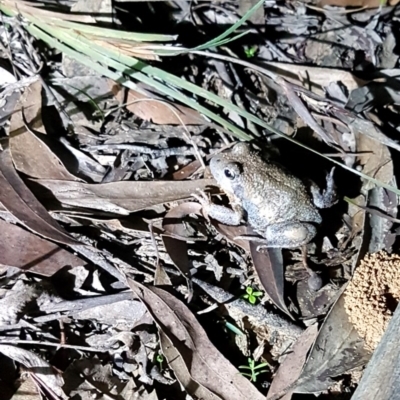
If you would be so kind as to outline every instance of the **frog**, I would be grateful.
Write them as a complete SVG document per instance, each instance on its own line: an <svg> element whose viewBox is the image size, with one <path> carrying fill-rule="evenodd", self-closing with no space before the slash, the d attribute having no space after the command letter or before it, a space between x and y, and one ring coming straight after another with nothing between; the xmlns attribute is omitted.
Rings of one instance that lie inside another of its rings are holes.
<svg viewBox="0 0 400 400"><path fill-rule="evenodd" d="M214 204L202 190L193 195L201 204L205 215L227 225L239 225L246 220L258 236L245 236L240 238L260 242L258 249L265 248L281 248L288 249L304 247L316 236L318 226L323 222L319 209L331 207L338 201L333 176L335 168L333 167L326 177L326 188L322 191L312 180L308 186L300 179L270 157L264 158L247 143L239 142L228 150L213 156L210 161L210 170L219 187L227 194L231 208L221 205Z"/></svg>

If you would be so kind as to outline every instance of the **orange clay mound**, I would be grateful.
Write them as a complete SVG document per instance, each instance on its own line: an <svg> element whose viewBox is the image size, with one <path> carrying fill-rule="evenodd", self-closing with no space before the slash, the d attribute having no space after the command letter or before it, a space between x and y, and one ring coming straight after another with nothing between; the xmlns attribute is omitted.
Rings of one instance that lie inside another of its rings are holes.
<svg viewBox="0 0 400 400"><path fill-rule="evenodd" d="M357 268L353 277L346 289L344 298L345 308L350 320L354 325L360 336L364 338L366 346L369 350L374 350L378 344L400 299L400 256L395 254L390 255L382 251L381 252L367 255L361 262Z"/></svg>

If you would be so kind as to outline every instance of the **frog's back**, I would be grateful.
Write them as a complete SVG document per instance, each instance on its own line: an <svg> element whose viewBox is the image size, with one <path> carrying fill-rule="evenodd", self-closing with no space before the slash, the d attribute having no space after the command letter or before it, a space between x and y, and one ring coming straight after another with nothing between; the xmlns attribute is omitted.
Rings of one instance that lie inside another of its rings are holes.
<svg viewBox="0 0 400 400"><path fill-rule="evenodd" d="M244 191L242 201L243 207L246 211L249 223L256 229L262 229L271 224L289 221L320 222L321 218L316 208L312 202L309 194L305 186L301 180L294 176L279 165L273 162L263 160L259 157L255 157L249 162L245 163L243 172L246 177L247 184Z"/></svg>

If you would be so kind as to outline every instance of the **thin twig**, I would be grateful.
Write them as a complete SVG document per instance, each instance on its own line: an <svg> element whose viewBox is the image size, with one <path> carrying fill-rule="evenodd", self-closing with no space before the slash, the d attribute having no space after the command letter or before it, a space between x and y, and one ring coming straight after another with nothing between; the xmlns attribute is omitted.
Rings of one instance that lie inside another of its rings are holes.
<svg viewBox="0 0 400 400"><path fill-rule="evenodd" d="M37 340L27 340L15 339L7 340L1 339L0 344L28 344L39 345L55 347L64 348L70 348L72 349L93 352L106 352L110 350L108 349L100 349L91 347L72 345L58 343L54 343Z"/></svg>

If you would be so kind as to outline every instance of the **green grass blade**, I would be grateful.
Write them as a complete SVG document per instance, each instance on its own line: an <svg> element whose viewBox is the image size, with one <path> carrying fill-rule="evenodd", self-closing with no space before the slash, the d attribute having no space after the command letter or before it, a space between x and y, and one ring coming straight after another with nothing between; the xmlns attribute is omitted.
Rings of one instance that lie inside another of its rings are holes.
<svg viewBox="0 0 400 400"><path fill-rule="evenodd" d="M251 137L235 126L199 104L192 99L160 83L160 79L168 84L187 90L235 112L262 127L300 146L365 179L370 181L376 185L387 189L399 195L400 190L343 164L336 160L322 154L273 128L255 116L212 93L180 78L130 57L94 45L89 42L85 46L82 42L85 38L78 39L65 34L61 29L57 30L51 29L45 24L41 27L57 37L91 57L86 57L64 45L34 26L28 26L27 29L34 35L65 52L74 58L104 75L123 84L129 88L135 89L134 83L92 61L95 60L101 62L149 85L197 110L231 131L234 135L243 140L249 140ZM113 57L112 61L107 57ZM124 63L116 61L116 59Z"/></svg>
<svg viewBox="0 0 400 400"><path fill-rule="evenodd" d="M211 47L215 47L217 43L224 39L233 32L247 20L256 10L264 4L264 0L260 0L251 8L233 25L220 35L213 39L195 48L195 50L202 50L207 49Z"/></svg>
<svg viewBox="0 0 400 400"><path fill-rule="evenodd" d="M200 112L235 134L240 140L250 140L251 136L248 135L243 131L223 118L200 105L194 100L179 92L170 88L146 75L137 70L133 70L128 68L124 65L106 57L95 51L84 46L83 47L73 38L71 39L68 34L59 30L54 30L49 27L46 30L51 32L54 36L59 38L90 57L86 57L81 53L74 51L69 47L56 40L35 26L30 26L29 29L33 35L45 41L50 45L57 48L103 75L108 77L116 81L133 90L137 90L136 84L122 77L122 75L114 73L106 68L92 61L95 60L102 62L133 78L142 82L179 101Z"/></svg>
<svg viewBox="0 0 400 400"><path fill-rule="evenodd" d="M118 39L137 42L166 42L175 41L179 35L147 34L117 30L109 29L96 26L67 21L55 18L50 19L46 21L42 18L38 18L41 22L46 23L57 26L62 27L81 32L101 37L108 38Z"/></svg>
<svg viewBox="0 0 400 400"><path fill-rule="evenodd" d="M88 98L88 102L92 105L95 110L97 110L103 122L105 119L105 115L104 113L99 106L94 98L89 95L88 93L83 90L76 87L67 83L64 83L65 85L70 87L83 95Z"/></svg>

